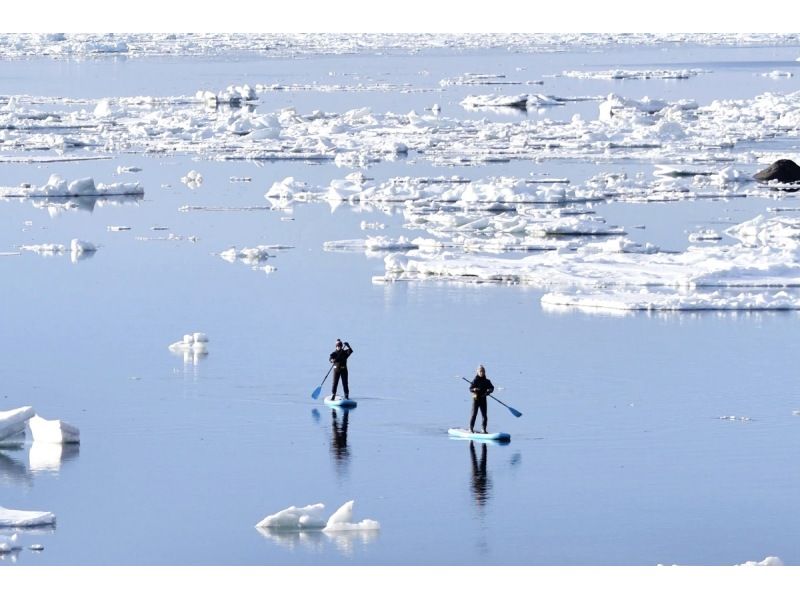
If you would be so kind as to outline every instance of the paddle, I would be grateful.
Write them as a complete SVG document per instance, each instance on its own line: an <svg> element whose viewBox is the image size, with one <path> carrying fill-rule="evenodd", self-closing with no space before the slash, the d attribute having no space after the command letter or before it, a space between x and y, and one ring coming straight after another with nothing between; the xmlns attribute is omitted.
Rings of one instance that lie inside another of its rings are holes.
<svg viewBox="0 0 800 598"><path fill-rule="evenodd" d="M323 380L320 385L313 390L311 394L311 395L314 400L318 399L319 396L321 392L322 386L333 368L333 364L332 363L331 367Z"/></svg>
<svg viewBox="0 0 800 598"><path fill-rule="evenodd" d="M518 418L522 416L522 413L515 409L507 405L495 397L491 393L487 396L489 396L508 409L511 413L513 415ZM471 381L463 377L461 378L469 384L472 384Z"/></svg>

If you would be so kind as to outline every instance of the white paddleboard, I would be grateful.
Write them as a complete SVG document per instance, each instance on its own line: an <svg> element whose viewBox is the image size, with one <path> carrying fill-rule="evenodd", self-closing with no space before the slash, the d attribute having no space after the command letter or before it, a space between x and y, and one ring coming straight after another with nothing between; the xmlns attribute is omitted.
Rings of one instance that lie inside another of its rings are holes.
<svg viewBox="0 0 800 598"><path fill-rule="evenodd" d="M510 434L504 432L486 433L486 434L478 432L471 432L467 429L459 428L452 428L448 430L448 434L454 437L475 440L493 441L502 442L510 442L511 438Z"/></svg>
<svg viewBox="0 0 800 598"><path fill-rule="evenodd" d="M352 408L357 406L357 402L355 400L349 399L342 397L329 395L325 397L323 402L327 405L335 407L345 407Z"/></svg>

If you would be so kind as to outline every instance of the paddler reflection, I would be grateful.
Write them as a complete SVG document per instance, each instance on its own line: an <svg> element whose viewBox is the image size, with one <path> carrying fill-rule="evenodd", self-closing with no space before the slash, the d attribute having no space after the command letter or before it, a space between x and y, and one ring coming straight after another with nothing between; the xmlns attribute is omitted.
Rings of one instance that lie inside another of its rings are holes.
<svg viewBox="0 0 800 598"><path fill-rule="evenodd" d="M475 443L471 440L469 444L472 468L471 488L475 502L481 507L485 505L489 498L492 484L487 471L487 460L488 448L486 443L479 443L480 447L480 458L478 458Z"/></svg>
<svg viewBox="0 0 800 598"><path fill-rule="evenodd" d="M349 421L349 409L332 408L332 430L330 451L333 458L338 475L346 475L350 456L349 448L347 442L347 437Z"/></svg>

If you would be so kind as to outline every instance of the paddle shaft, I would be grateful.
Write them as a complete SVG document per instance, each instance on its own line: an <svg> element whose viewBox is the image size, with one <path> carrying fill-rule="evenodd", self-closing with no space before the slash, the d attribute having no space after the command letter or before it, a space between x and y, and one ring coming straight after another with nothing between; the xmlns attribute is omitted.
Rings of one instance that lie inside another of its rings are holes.
<svg viewBox="0 0 800 598"><path fill-rule="evenodd" d="M323 380L320 385L320 387L324 384L331 372L334 366L334 364L332 364L329 370L325 376Z"/></svg>
<svg viewBox="0 0 800 598"><path fill-rule="evenodd" d="M324 384L328 377L334 366L334 364L332 364L330 368L320 385L314 389L311 394L312 398L316 400L321 392L322 386Z"/></svg>
<svg viewBox="0 0 800 598"><path fill-rule="evenodd" d="M506 407L511 413L517 417L519 417L523 414L517 410L509 406L500 400L495 397L491 394L487 395L492 398L502 405ZM461 378L469 384L472 384L472 382L466 378L463 377Z"/></svg>

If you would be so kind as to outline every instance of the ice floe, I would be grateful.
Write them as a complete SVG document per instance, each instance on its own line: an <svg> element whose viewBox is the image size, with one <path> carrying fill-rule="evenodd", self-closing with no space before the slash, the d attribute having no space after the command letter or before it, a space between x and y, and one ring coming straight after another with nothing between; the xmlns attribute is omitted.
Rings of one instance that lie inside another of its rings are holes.
<svg viewBox="0 0 800 598"><path fill-rule="evenodd" d="M709 71L698 69L665 69L643 70L614 69L603 71L579 71L575 70L562 72L560 76L573 78L586 79L605 79L609 80L632 79L687 79Z"/></svg>
<svg viewBox="0 0 800 598"><path fill-rule="evenodd" d="M8 441L19 435L24 433L26 428L26 422L36 415L32 406L25 406L7 411L0 411L0 442Z"/></svg>
<svg viewBox="0 0 800 598"><path fill-rule="evenodd" d="M61 420L47 420L37 415L35 415L27 420L27 427L30 432L30 436L34 443L44 443L67 444L80 442L80 432L78 428Z"/></svg>
<svg viewBox="0 0 800 598"><path fill-rule="evenodd" d="M0 196L7 197L53 197L57 198L64 197L84 197L130 195L138 196L144 194L144 190L139 183L115 183L111 184L95 183L93 178L89 177L75 180L69 182L56 174L52 174L45 185L38 187L31 185L25 185L18 187L6 188L0 188Z"/></svg>
<svg viewBox="0 0 800 598"><path fill-rule="evenodd" d="M55 516L52 512L14 510L5 508L0 506L0 527L8 527L19 528L28 527L47 526L54 525L56 520Z"/></svg>
<svg viewBox="0 0 800 598"><path fill-rule="evenodd" d="M345 503L325 521L323 517L324 503L319 503L302 507L293 506L266 517L258 523L255 527L286 531L307 531L311 530L329 532L336 532L374 530L380 529L379 522L369 519L365 519L360 522L352 522L354 500Z"/></svg>
<svg viewBox="0 0 800 598"><path fill-rule="evenodd" d="M706 310L735 311L800 310L800 295L784 291L740 292L722 291L705 292L697 291L655 292L644 289L638 292L630 291L601 292L583 291L546 293L541 299L541 303L544 308L560 307L569 307L592 311L621 310L646 311L697 311Z"/></svg>

